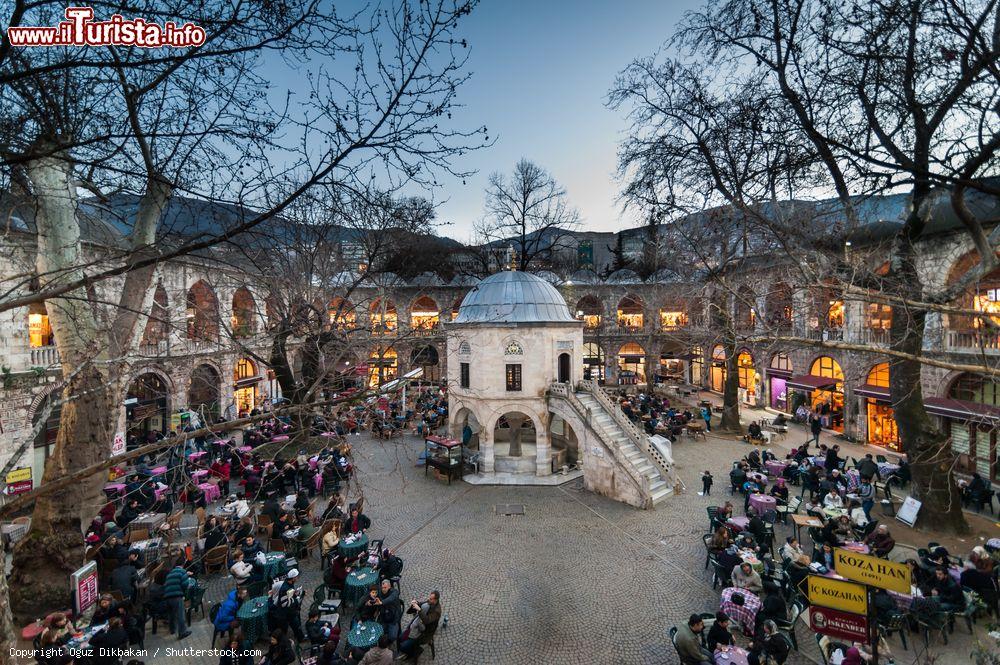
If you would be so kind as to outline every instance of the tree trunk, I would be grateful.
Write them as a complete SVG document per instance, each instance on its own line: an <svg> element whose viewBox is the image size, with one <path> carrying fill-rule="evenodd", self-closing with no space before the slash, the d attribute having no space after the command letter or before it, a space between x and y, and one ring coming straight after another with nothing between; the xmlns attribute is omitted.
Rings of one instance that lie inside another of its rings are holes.
<svg viewBox="0 0 1000 665"><path fill-rule="evenodd" d="M14 659L10 654L17 645L16 640L19 633L16 628L10 608L9 593L5 571L0 570L0 663L13 663Z"/></svg>
<svg viewBox="0 0 1000 665"><path fill-rule="evenodd" d="M737 361L736 345L728 339L725 345L726 357L725 363L726 373L723 394L723 408L720 426L720 430L742 433L742 426L740 421L739 388L739 379Z"/></svg>
<svg viewBox="0 0 1000 665"><path fill-rule="evenodd" d="M969 533L969 527L962 510L961 495L953 476L954 457L950 440L934 426L924 407L921 379L921 362L914 360L893 360L890 364L890 382L894 413L903 449L907 453L912 475L912 495L923 503L918 516L918 525L929 525L938 530L959 534ZM894 307L891 326L891 348L916 356L922 355L926 311L908 307ZM902 233L893 244L891 288L901 296L923 292L915 263L912 242Z"/></svg>

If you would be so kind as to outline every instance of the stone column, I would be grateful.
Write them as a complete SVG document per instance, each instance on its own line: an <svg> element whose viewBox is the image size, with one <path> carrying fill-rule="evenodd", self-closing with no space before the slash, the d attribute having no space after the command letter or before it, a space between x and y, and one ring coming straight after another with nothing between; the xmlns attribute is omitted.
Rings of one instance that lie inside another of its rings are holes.
<svg viewBox="0 0 1000 665"><path fill-rule="evenodd" d="M542 421L541 432L536 427L536 476L546 476L551 475L551 458L550 454L551 448L550 440L548 430L546 425L547 419Z"/></svg>
<svg viewBox="0 0 1000 665"><path fill-rule="evenodd" d="M493 432L487 431L485 427L480 427L480 434L481 469L485 473L493 473L495 468L495 454Z"/></svg>

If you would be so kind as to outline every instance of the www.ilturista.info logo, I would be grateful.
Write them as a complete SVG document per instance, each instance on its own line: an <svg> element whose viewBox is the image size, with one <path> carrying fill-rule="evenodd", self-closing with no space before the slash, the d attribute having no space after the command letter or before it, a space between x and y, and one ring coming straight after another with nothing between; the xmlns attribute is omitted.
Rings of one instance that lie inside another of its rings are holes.
<svg viewBox="0 0 1000 665"><path fill-rule="evenodd" d="M93 21L94 11L89 7L67 7L65 11L66 20L53 27L12 26L7 28L7 36L11 45L15 47L46 46L104 46L115 45L148 48L175 47L193 47L202 45L207 37L204 29L192 23L178 25L170 20L162 25L139 18L128 19L116 14L106 21Z"/></svg>

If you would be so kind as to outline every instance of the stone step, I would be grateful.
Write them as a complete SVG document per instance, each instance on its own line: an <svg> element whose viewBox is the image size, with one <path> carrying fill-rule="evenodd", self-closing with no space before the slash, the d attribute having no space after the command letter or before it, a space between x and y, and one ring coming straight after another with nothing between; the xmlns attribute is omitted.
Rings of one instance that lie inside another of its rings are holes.
<svg viewBox="0 0 1000 665"><path fill-rule="evenodd" d="M654 493L667 485L666 481L661 478L650 483L649 488L651 493Z"/></svg>
<svg viewBox="0 0 1000 665"><path fill-rule="evenodd" d="M668 487L664 487L651 494L652 501L654 506L659 504L665 501L667 497L672 494L672 488Z"/></svg>

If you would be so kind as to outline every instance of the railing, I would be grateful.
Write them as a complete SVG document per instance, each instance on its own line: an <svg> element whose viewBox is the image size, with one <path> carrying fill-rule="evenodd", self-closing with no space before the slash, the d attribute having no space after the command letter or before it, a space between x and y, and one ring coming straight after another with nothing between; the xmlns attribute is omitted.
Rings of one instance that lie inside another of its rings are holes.
<svg viewBox="0 0 1000 665"><path fill-rule="evenodd" d="M808 338L815 340L828 341L843 341L843 328L824 328L822 329L808 329L807 334Z"/></svg>
<svg viewBox="0 0 1000 665"><path fill-rule="evenodd" d="M971 350L1000 351L1000 335L996 334L989 334L977 331L966 332L948 331L947 336L947 345L949 349Z"/></svg>
<svg viewBox="0 0 1000 665"><path fill-rule="evenodd" d="M30 363L32 367L48 367L60 364L60 357L56 346L50 346L36 347L30 349Z"/></svg>
<svg viewBox="0 0 1000 665"><path fill-rule="evenodd" d="M878 345L888 345L890 341L890 330L882 328L873 328L865 327L855 331L856 338L860 343Z"/></svg>
<svg viewBox="0 0 1000 665"><path fill-rule="evenodd" d="M617 332L622 333L627 333L631 334L644 332L645 327L641 325L630 325L618 323L616 328Z"/></svg>
<svg viewBox="0 0 1000 665"><path fill-rule="evenodd" d="M641 474L629 460L625 457L612 433L606 431L597 421L591 409L584 405L575 394L568 383L551 382L547 394L565 399L577 413L584 417L587 424L603 441L621 467L625 469L640 490L646 508L652 508L652 499L648 478Z"/></svg>
<svg viewBox="0 0 1000 665"><path fill-rule="evenodd" d="M162 340L151 344L140 344L137 349L137 352L140 357L152 358L156 358L168 356L170 353L169 345L167 340Z"/></svg>
<svg viewBox="0 0 1000 665"><path fill-rule="evenodd" d="M625 416L617 404L613 402L602 387L592 380L581 380L580 385L581 389L593 395L600 402L615 421L637 446L658 469L664 480L672 487L675 482L675 476L672 464L661 455L650 442L646 433Z"/></svg>

